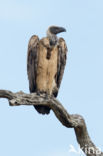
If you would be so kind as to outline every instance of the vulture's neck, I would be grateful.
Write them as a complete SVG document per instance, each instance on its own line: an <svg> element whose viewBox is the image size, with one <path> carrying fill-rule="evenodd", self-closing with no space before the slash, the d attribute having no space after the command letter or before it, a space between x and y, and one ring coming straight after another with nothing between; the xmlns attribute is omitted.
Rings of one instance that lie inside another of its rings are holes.
<svg viewBox="0 0 103 156"><path fill-rule="evenodd" d="M48 37L50 41L50 45L53 46L55 46L56 45L58 40L57 36L49 31L47 31L47 37Z"/></svg>

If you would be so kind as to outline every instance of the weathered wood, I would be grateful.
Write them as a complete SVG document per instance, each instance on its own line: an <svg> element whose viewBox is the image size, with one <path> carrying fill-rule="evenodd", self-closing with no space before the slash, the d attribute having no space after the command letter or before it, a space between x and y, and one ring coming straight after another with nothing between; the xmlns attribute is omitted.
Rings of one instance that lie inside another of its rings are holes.
<svg viewBox="0 0 103 156"><path fill-rule="evenodd" d="M47 106L51 108L58 119L62 124L68 128L74 128L77 140L80 145L81 148L87 156L103 156L103 152L99 151L99 150L94 144L91 140L88 133L85 121L82 116L81 116L77 114L70 115L65 109L62 105L56 98L50 97L47 99L45 99L45 95L40 95L39 97L36 93L28 94L22 92L22 91L15 93L12 92L7 90L0 90L0 98L7 98L9 102L10 106L28 105L38 105Z"/></svg>

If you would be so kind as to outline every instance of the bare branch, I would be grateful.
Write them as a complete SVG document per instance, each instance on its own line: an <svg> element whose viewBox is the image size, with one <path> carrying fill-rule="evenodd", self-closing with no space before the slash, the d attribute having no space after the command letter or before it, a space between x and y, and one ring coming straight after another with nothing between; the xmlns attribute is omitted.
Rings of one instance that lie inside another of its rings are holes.
<svg viewBox="0 0 103 156"><path fill-rule="evenodd" d="M0 98L7 98L9 102L10 106L28 105L43 105L47 106L51 108L58 119L62 124L68 128L74 128L77 140L80 145L81 148L87 156L103 156L103 154L93 143L90 138L88 134L87 128L85 122L85 121L82 116L75 114L71 115L69 114L58 100L52 97L50 97L47 99L45 99L45 95L40 95L39 97L36 93L28 94L22 92L22 91L15 93L14 93L10 91L4 90L0 90Z"/></svg>

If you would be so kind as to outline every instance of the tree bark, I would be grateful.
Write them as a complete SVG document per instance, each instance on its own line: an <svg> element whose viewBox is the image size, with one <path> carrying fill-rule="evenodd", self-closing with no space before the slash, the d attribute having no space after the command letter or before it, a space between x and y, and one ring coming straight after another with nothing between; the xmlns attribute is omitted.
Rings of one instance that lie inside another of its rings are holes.
<svg viewBox="0 0 103 156"><path fill-rule="evenodd" d="M23 93L22 91L15 93L12 92L7 90L0 90L0 98L7 98L9 102L10 106L28 105L42 105L50 107L53 111L55 115L62 124L68 128L74 128L75 134L76 134L77 142L79 143L82 150L88 156L103 156L103 152L100 151L94 144L89 136L86 125L85 121L81 115L76 114L72 114L72 115L68 113L62 105L56 98L52 97L48 97L48 99L45 99L45 95L43 94L39 96L35 93L29 94Z"/></svg>

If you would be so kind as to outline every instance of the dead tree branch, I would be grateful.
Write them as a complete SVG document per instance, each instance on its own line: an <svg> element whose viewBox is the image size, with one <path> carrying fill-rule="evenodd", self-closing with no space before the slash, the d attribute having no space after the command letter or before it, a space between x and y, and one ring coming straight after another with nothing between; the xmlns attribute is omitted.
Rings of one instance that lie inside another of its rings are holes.
<svg viewBox="0 0 103 156"><path fill-rule="evenodd" d="M58 100L52 97L45 99L45 96L43 95L38 96L36 93L28 94L22 92L22 91L15 93L14 93L10 91L4 90L0 90L0 98L7 98L9 102L10 106L28 105L43 105L47 106L51 108L58 119L62 124L68 128L74 128L77 140L80 145L81 148L87 156L103 156L103 154L94 144L91 140L88 133L85 121L81 115L74 114L72 115L69 114Z"/></svg>

